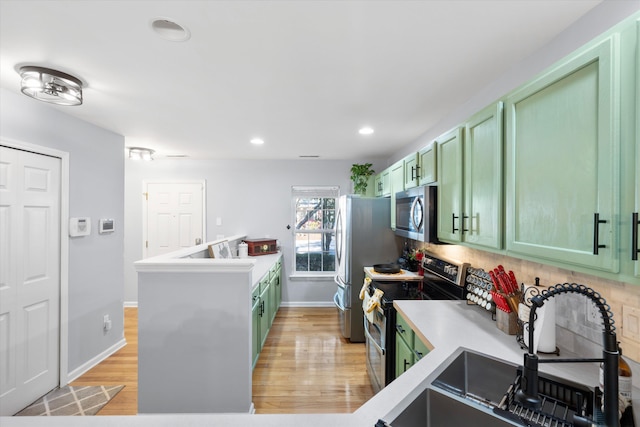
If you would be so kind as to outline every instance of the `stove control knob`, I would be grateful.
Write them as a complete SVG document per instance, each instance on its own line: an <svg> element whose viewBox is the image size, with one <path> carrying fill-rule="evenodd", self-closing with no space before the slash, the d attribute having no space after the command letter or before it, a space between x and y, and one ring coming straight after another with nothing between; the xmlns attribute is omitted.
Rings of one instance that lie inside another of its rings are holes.
<svg viewBox="0 0 640 427"><path fill-rule="evenodd" d="M458 272L458 271L457 267L450 267L449 270L449 274L452 276L456 276Z"/></svg>

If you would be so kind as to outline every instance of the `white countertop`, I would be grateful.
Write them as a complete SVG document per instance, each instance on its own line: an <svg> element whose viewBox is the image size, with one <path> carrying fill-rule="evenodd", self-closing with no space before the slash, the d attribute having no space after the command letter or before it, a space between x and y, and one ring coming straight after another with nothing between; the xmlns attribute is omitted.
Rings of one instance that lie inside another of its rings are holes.
<svg viewBox="0 0 640 427"><path fill-rule="evenodd" d="M517 364L522 364L523 352L512 335L507 335L497 328L489 313L462 301L406 301L394 301L395 306L432 350L406 373L395 380L352 414L292 414L270 415L228 414L197 414L73 417L0 417L0 423L3 427L18 426L63 426L67 427L84 426L128 426L159 427L180 425L188 427L205 426L260 426L355 427L373 427L379 418L391 420L399 410L396 406L402 407L415 398L432 379L435 370L461 346ZM541 371L589 385L597 384L597 364L540 364ZM634 406L640 409L639 392L634 388ZM565 353L560 357L572 357Z"/></svg>
<svg viewBox="0 0 640 427"><path fill-rule="evenodd" d="M419 275L415 272L412 272L401 268L401 272L393 274L385 273L379 273L375 271L373 267L364 267L365 274L373 280L390 280L407 281L422 280L423 276Z"/></svg>

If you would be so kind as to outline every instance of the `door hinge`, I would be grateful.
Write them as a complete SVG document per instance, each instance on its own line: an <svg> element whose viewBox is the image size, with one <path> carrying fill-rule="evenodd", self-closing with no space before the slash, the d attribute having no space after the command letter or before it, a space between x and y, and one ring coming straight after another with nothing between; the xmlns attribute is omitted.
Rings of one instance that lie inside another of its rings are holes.
<svg viewBox="0 0 640 427"><path fill-rule="evenodd" d="M148 200L148 192L143 193L144 197L145 195L145 200L149 201Z"/></svg>
<svg viewBox="0 0 640 427"><path fill-rule="evenodd" d="M148 248L148 241L145 241L145 248Z"/></svg>

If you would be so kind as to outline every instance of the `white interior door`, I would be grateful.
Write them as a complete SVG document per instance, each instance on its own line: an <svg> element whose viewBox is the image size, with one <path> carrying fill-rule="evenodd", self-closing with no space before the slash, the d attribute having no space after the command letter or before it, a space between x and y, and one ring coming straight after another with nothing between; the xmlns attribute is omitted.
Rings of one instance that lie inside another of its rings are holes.
<svg viewBox="0 0 640 427"><path fill-rule="evenodd" d="M146 218L145 257L150 257L170 252L202 243L204 239L204 182L182 182L178 183L158 182L147 182L146 187Z"/></svg>
<svg viewBox="0 0 640 427"><path fill-rule="evenodd" d="M60 201L61 163L60 159L1 146L0 154L0 415L12 415L57 386L59 382L60 330Z"/></svg>

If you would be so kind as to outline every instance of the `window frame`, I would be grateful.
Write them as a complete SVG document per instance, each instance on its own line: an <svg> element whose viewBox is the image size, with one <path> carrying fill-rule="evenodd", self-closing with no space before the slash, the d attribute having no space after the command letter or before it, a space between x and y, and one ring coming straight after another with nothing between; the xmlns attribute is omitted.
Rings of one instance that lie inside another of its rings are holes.
<svg viewBox="0 0 640 427"><path fill-rule="evenodd" d="M340 196L340 187L333 185L321 185L313 186L301 185L301 186L291 186L291 210L293 226L291 227L292 247L292 263L291 278L322 279L335 276L338 267L334 251L334 269L329 271L297 271L297 251L296 243L298 234L323 234L321 235L332 234L335 243L335 220L337 215L338 199ZM323 199L334 198L334 220L333 227L329 229L300 230L296 229L297 221L297 201L302 198L321 198Z"/></svg>

